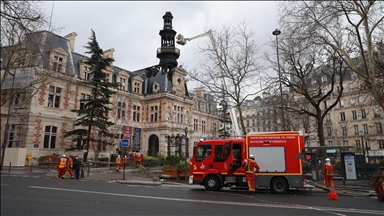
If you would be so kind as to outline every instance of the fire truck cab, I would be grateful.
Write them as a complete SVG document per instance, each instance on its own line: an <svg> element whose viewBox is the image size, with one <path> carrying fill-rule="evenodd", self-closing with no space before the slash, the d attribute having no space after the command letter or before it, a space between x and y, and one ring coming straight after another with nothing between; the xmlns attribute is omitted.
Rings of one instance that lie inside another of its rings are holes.
<svg viewBox="0 0 384 216"><path fill-rule="evenodd" d="M202 185L209 191L219 190L224 187L247 187L244 170L241 168L242 161L249 157L250 154L254 154L256 162L260 165L260 170L255 179L255 184L257 188L265 188L270 189L275 193L284 193L290 188L298 188L303 187L302 160L302 153L304 149L304 137L302 132L288 131L276 132L250 133L244 138L219 139L215 140L204 140L197 143L193 150L193 155L190 161L190 167L191 177L189 183Z"/></svg>

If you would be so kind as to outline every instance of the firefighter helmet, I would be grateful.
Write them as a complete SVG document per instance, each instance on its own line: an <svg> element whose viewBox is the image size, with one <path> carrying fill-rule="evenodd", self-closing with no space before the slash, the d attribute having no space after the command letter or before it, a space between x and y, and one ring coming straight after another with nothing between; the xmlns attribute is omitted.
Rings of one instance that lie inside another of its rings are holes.
<svg viewBox="0 0 384 216"><path fill-rule="evenodd" d="M62 157L66 157L66 155L64 153Z"/></svg>
<svg viewBox="0 0 384 216"><path fill-rule="evenodd" d="M330 159L328 158L325 159L326 162L330 162Z"/></svg>
<svg viewBox="0 0 384 216"><path fill-rule="evenodd" d="M254 160L255 160L255 158L253 154L249 154L251 155L249 157Z"/></svg>

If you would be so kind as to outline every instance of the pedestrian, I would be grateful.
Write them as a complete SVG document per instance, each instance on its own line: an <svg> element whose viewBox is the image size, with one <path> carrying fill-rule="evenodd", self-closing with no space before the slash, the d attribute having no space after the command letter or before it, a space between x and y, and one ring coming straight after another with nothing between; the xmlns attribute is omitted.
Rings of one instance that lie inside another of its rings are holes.
<svg viewBox="0 0 384 216"><path fill-rule="evenodd" d="M249 193L252 194L255 192L255 172L257 173L260 169L259 165L257 163L253 154L250 154L248 159L247 157L242 163L242 167L244 170L246 175L246 179Z"/></svg>
<svg viewBox="0 0 384 216"><path fill-rule="evenodd" d="M119 154L118 157L117 156L115 163L116 161L116 171L118 172L120 168L121 162L121 158Z"/></svg>
<svg viewBox="0 0 384 216"><path fill-rule="evenodd" d="M73 165L74 175L75 179L79 179L79 174L81 166L81 158L80 160L78 156L76 156L74 162L73 160Z"/></svg>
<svg viewBox="0 0 384 216"><path fill-rule="evenodd" d="M59 159L57 167L58 168L58 172L56 177L59 178L65 179L63 178L65 178L66 170L67 158L65 154L64 153L60 159Z"/></svg>
<svg viewBox="0 0 384 216"><path fill-rule="evenodd" d="M73 171L73 160L68 153L67 158L67 164L65 176L66 176L67 172L69 172L71 180L72 179L74 179L74 175L72 169Z"/></svg>
<svg viewBox="0 0 384 216"><path fill-rule="evenodd" d="M325 161L325 163L323 167L324 182L323 183L324 187L326 187L331 188L329 187L333 186L333 165L331 163L329 158L326 158Z"/></svg>

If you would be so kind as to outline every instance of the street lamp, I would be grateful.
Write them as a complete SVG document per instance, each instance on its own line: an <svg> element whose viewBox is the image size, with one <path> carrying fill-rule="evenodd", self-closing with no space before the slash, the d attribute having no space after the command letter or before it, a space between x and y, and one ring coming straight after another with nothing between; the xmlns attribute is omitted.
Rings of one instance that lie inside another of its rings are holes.
<svg viewBox="0 0 384 216"><path fill-rule="evenodd" d="M185 174L184 172L185 176L184 174L185 178L185 181L188 182L187 175L187 157L189 157L189 153L188 140L189 142L188 137L188 127L185 127L185 140L186 138L185 145L185 168L184 170Z"/></svg>
<svg viewBox="0 0 384 216"><path fill-rule="evenodd" d="M278 70L279 80L280 98L281 102L281 106L282 124L283 130L284 132L286 128L285 127L284 108L283 95L282 88L281 75L279 59L278 42L278 38L277 36L281 34L281 31L277 29L274 29L276 30L271 33L276 36L276 42L277 46L276 47L277 52Z"/></svg>
<svg viewBox="0 0 384 216"><path fill-rule="evenodd" d="M364 135L363 131L360 131L361 135L360 138L361 136L361 146L363 151L364 163L367 163L366 154L365 150L366 148L365 143L364 145L363 133Z"/></svg>

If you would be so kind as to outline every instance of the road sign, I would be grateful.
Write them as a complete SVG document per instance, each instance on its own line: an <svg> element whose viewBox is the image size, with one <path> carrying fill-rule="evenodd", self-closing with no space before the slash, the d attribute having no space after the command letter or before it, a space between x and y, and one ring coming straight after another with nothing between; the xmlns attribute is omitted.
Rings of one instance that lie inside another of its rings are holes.
<svg viewBox="0 0 384 216"><path fill-rule="evenodd" d="M122 139L122 141L121 146L124 147L129 147L130 143L130 140L128 139Z"/></svg>
<svg viewBox="0 0 384 216"><path fill-rule="evenodd" d="M184 134L182 137L182 139L186 139L187 138Z"/></svg>

